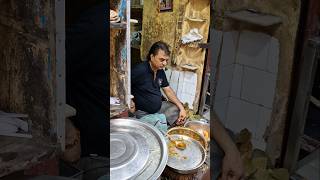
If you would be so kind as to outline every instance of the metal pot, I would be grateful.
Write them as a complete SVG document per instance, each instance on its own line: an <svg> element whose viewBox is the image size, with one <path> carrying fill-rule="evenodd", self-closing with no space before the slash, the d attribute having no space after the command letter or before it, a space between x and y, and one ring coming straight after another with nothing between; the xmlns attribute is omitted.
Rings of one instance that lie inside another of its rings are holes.
<svg viewBox="0 0 320 180"><path fill-rule="evenodd" d="M201 121L195 120L191 121L189 121L184 124L184 127L192 129L196 131L208 142L210 141L210 124L206 122L199 120Z"/></svg>
<svg viewBox="0 0 320 180"><path fill-rule="evenodd" d="M204 137L198 132L190 128L184 127L173 127L175 128L171 128L167 133L168 135L177 134L185 135L190 137L196 140L206 149L207 149L208 145L208 144Z"/></svg>

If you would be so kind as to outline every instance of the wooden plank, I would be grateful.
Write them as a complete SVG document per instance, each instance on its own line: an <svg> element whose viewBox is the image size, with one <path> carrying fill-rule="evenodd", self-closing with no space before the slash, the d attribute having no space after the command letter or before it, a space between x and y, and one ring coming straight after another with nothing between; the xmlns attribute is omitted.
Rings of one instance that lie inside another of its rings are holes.
<svg viewBox="0 0 320 180"><path fill-rule="evenodd" d="M306 136L308 135L303 135L300 140L301 145L301 149L302 149L308 152L312 152L317 149L320 148L320 141L317 140L312 138L313 137Z"/></svg>
<svg viewBox="0 0 320 180"><path fill-rule="evenodd" d="M66 75L65 68L66 70L65 41L65 32L66 34L65 27L65 0L59 1L55 1L54 7L55 11L55 35L56 61L55 60L56 66L56 103L55 109L56 108L55 114L56 118L56 132L58 141L60 144L62 152L65 150L65 138L66 140L65 130L66 108L67 110L66 103Z"/></svg>
<svg viewBox="0 0 320 180"><path fill-rule="evenodd" d="M290 128L288 137L288 142L286 147L286 151L284 161L284 167L288 169L291 173L294 169L295 170L299 154L301 144L300 143L300 138L302 137L306 120L306 116L308 111L309 101L310 97L317 65L317 56L320 51L319 49L320 45L320 41L318 40L309 40L308 46L305 49L303 61L300 66L301 69L298 82L299 82L296 98L294 105L292 116L290 123Z"/></svg>
<svg viewBox="0 0 320 180"><path fill-rule="evenodd" d="M208 90L208 87L210 79L210 73L206 73L205 76L203 85L202 90L200 102L199 109L199 114L202 115L203 115L204 112L206 99L208 91L211 91L210 90L210 89Z"/></svg>
<svg viewBox="0 0 320 180"><path fill-rule="evenodd" d="M30 134L16 133L4 133L0 132L0 136L8 136L15 137L28 138L32 138L32 135Z"/></svg>
<svg viewBox="0 0 320 180"><path fill-rule="evenodd" d="M126 66L127 70L126 75L126 95L125 99L127 107L129 107L131 102L131 50L130 46L131 42L131 33L130 24L131 14L130 1L126 1L126 19L127 23L126 30Z"/></svg>
<svg viewBox="0 0 320 180"><path fill-rule="evenodd" d="M6 137L1 139L0 144L0 178L13 172L23 170L46 159L56 155L57 151L59 147L56 146L49 143L48 139L31 139L12 137Z"/></svg>

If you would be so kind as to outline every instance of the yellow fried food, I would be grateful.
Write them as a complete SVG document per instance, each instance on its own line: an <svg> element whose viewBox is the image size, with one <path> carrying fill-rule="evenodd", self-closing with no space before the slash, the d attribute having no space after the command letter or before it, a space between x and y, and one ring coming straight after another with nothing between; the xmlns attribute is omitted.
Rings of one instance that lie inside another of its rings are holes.
<svg viewBox="0 0 320 180"><path fill-rule="evenodd" d="M207 141L211 138L210 137L208 131L204 130L203 133L204 136Z"/></svg>
<svg viewBox="0 0 320 180"><path fill-rule="evenodd" d="M176 144L176 148L183 150L186 148L186 143L183 141L176 141L175 146Z"/></svg>

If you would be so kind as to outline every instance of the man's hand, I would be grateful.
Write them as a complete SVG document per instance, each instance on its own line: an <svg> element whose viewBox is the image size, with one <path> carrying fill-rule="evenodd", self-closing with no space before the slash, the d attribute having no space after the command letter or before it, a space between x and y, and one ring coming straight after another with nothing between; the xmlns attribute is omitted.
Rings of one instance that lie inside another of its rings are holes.
<svg viewBox="0 0 320 180"><path fill-rule="evenodd" d="M134 113L136 111L135 106L135 104L133 100L131 98L130 107L129 111L132 113Z"/></svg>
<svg viewBox="0 0 320 180"><path fill-rule="evenodd" d="M185 109L184 109L183 105L180 101L176 96L174 91L173 90L170 86L166 86L168 87L164 87L163 90L165 94L169 100L169 101L173 103L178 107L180 111L179 116L177 120L175 122L176 125L181 125L185 123L186 113Z"/></svg>
<svg viewBox="0 0 320 180"><path fill-rule="evenodd" d="M186 116L186 112L184 108L183 107L180 111L179 116L176 122L177 125L183 125L185 122Z"/></svg>
<svg viewBox="0 0 320 180"><path fill-rule="evenodd" d="M225 155L222 164L222 175L221 180L240 180L243 178L244 172L242 160L239 153L240 152L236 149L225 153Z"/></svg>

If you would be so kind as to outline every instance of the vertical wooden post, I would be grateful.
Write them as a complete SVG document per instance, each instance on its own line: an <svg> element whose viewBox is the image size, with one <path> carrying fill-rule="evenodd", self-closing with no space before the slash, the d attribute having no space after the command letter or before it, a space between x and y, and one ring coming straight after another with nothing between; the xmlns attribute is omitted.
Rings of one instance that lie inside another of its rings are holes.
<svg viewBox="0 0 320 180"><path fill-rule="evenodd" d="M296 98L294 105L293 112L290 124L289 136L286 148L286 151L284 161L284 167L288 169L291 172L295 170L298 159L300 148L300 140L303 134L306 120L306 116L308 111L309 102L313 84L313 82L319 57L320 49L320 37L316 38L310 39L303 55L303 61L300 66L301 69L298 81L299 83L297 91Z"/></svg>

